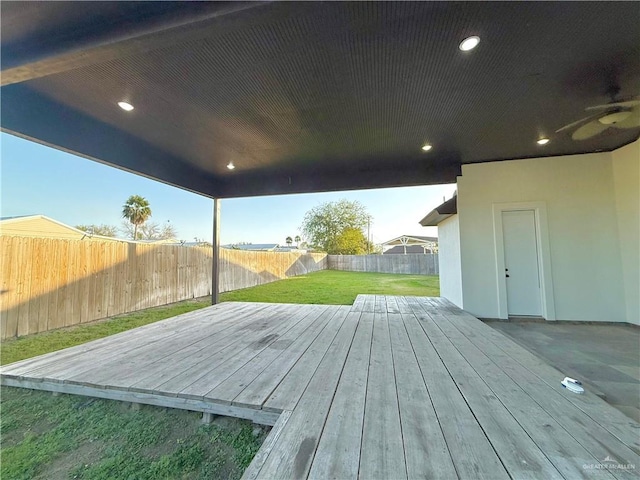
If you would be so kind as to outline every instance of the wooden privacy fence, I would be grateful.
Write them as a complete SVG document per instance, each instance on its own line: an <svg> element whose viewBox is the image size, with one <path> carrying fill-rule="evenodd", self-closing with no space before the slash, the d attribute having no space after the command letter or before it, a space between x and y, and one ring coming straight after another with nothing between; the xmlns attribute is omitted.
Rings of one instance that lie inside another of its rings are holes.
<svg viewBox="0 0 640 480"><path fill-rule="evenodd" d="M0 236L1 271L0 314L0 332L2 339L34 333L87 322L129 312L211 294L212 253L211 248L145 244L91 239L77 240ZM221 291L243 288L308 272L326 268L326 255L265 252L246 252L221 249Z"/></svg>
<svg viewBox="0 0 640 480"><path fill-rule="evenodd" d="M439 275L438 254L414 254L400 255L393 254L389 255L328 255L328 269L349 271L381 273Z"/></svg>
<svg viewBox="0 0 640 480"><path fill-rule="evenodd" d="M319 270L327 269L327 255L323 253L310 253L306 254L281 252L239 251L241 250L220 249L220 292L236 290L266 283Z"/></svg>

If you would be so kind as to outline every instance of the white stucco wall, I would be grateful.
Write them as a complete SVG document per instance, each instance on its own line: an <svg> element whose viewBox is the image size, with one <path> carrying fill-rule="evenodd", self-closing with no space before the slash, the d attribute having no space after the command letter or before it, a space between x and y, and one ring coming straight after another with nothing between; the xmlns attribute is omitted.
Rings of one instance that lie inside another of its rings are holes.
<svg viewBox="0 0 640 480"><path fill-rule="evenodd" d="M528 202L545 202L548 216L549 240L556 319L561 320L604 321L625 322L627 318L622 270L622 255L620 249L617 202L626 205L630 200L617 197L615 192L612 153L601 153L464 165L458 183L458 211L460 234L463 303L465 310L479 317L499 318L495 244L492 210L493 203ZM619 168L629 174L628 155L624 155ZM624 244L624 258L631 256L626 251L630 247ZM632 191L634 186L623 187Z"/></svg>
<svg viewBox="0 0 640 480"><path fill-rule="evenodd" d="M625 300L626 306L627 321L631 323L640 324L640 140L612 152L612 161L616 206Z"/></svg>
<svg viewBox="0 0 640 480"><path fill-rule="evenodd" d="M439 261L440 295L449 300L462 309L463 307L460 249L460 242L459 223L457 215L453 215L442 222L438 225L439 253Z"/></svg>

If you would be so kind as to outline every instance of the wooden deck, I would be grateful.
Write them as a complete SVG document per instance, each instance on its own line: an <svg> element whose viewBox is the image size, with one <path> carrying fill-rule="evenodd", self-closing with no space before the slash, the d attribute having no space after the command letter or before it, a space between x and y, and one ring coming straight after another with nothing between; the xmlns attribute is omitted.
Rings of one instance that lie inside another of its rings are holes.
<svg viewBox="0 0 640 480"><path fill-rule="evenodd" d="M440 298L372 296L360 295L352 307L250 303L224 303L93 342L2 367L2 384L174 407L251 419L260 423L275 425L243 478L335 478L339 479L462 478L468 479L533 478L639 478L640 426L593 394L575 395L559 386L564 375L480 321Z"/></svg>

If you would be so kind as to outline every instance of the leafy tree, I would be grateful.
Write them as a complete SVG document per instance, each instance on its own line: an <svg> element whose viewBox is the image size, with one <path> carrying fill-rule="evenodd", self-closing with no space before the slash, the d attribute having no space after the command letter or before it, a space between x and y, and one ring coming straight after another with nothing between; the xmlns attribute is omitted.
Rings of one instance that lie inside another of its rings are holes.
<svg viewBox="0 0 640 480"><path fill-rule="evenodd" d="M117 237L118 228L115 226L103 224L98 225L96 224L92 224L90 225L76 225L75 228L85 232L91 235L97 235L109 237Z"/></svg>
<svg viewBox="0 0 640 480"><path fill-rule="evenodd" d="M138 227L143 224L151 217L152 213L149 202L144 197L137 195L131 195L123 206L122 217L129 221L133 226L133 230L132 239L138 239Z"/></svg>
<svg viewBox="0 0 640 480"><path fill-rule="evenodd" d="M313 246L330 254L338 254L343 253L340 249L340 244L345 245L354 241L356 234L351 230L359 230L364 239L364 231L370 218L365 207L359 202L344 199L336 202L329 202L318 205L306 213L300 230ZM344 240L339 239L345 234Z"/></svg>
<svg viewBox="0 0 640 480"><path fill-rule="evenodd" d="M295 239L296 245L297 246L299 245L301 241L301 237L298 235L296 235L294 241Z"/></svg>
<svg viewBox="0 0 640 480"><path fill-rule="evenodd" d="M367 253L367 241L362 231L355 228L346 228L336 237L332 248L335 254L350 255L361 255Z"/></svg>
<svg viewBox="0 0 640 480"><path fill-rule="evenodd" d="M289 236L285 238L287 239L285 240L287 245L290 246L291 246L291 245L293 241L291 237Z"/></svg>

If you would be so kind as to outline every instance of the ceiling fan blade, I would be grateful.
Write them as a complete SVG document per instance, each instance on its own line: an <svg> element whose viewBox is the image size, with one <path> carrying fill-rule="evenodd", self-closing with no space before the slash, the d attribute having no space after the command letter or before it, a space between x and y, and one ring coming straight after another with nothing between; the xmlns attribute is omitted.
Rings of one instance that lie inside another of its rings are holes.
<svg viewBox="0 0 640 480"><path fill-rule="evenodd" d="M589 111L600 110L612 108L629 108L634 107L640 105L640 98L635 98L627 101L623 101L605 104L594 106L588 107L584 110Z"/></svg>
<svg viewBox="0 0 640 480"><path fill-rule="evenodd" d="M605 125L600 123L600 122L596 120L588 123L577 129L572 135L572 140L585 140L597 135L607 129L610 125Z"/></svg>
<svg viewBox="0 0 640 480"><path fill-rule="evenodd" d="M555 132L555 133L559 133L565 130L571 129L572 128L586 121L599 116L602 114L600 113L595 113L579 120L571 123L562 127Z"/></svg>
<svg viewBox="0 0 640 480"><path fill-rule="evenodd" d="M631 115L624 120L620 122L611 125L616 128L624 129L628 129L640 127L640 107L633 110Z"/></svg>

